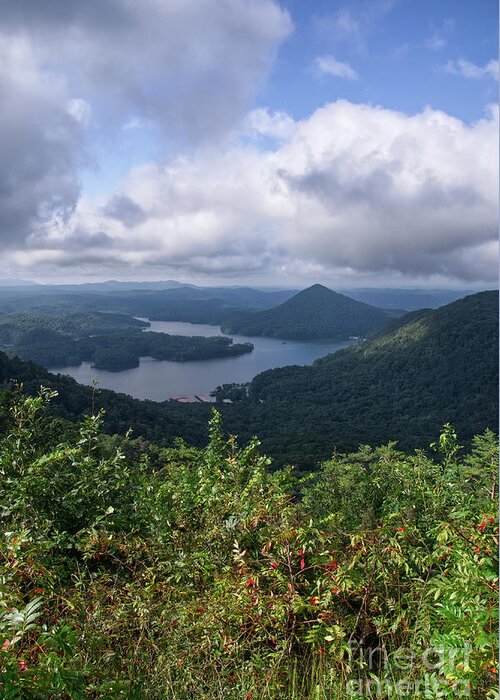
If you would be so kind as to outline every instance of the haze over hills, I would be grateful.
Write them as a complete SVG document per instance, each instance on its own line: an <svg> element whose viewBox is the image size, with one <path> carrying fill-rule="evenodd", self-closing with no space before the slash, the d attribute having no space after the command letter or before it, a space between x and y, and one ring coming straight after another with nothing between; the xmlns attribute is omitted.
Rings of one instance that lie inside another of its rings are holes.
<svg viewBox="0 0 500 700"><path fill-rule="evenodd" d="M257 312L240 320L232 320L225 324L224 331L252 336L266 335L286 339L345 339L351 336L365 336L383 327L389 316L387 312L364 303L356 301L346 296L333 291L319 284L315 284L292 297L279 306L269 310Z"/></svg>
<svg viewBox="0 0 500 700"><path fill-rule="evenodd" d="M10 287L8 288L17 287L35 287L42 286L37 283L29 280L25 280L21 279L4 277L0 279L0 287Z"/></svg>
<svg viewBox="0 0 500 700"><path fill-rule="evenodd" d="M190 285L185 285L174 280L156 281L129 281L108 280L101 282L88 282L77 284L68 284L46 285L61 291L129 291L137 289L140 290L158 290L171 289Z"/></svg>
<svg viewBox="0 0 500 700"><path fill-rule="evenodd" d="M277 304L291 297L300 290L295 288L230 285L203 286L174 280L150 281L131 281L109 280L98 282L68 283L44 283L14 278L2 278L0 282L0 290L2 294L16 292L38 293L50 295L67 293L153 291L178 290L181 295L191 290L196 293L202 293L210 297L232 297L252 292L259 294L276 294L280 298ZM353 299L381 308L411 311L420 308L435 308L484 289L462 288L444 288L440 289L418 288L338 288L331 282L328 287L334 286L336 291Z"/></svg>
<svg viewBox="0 0 500 700"><path fill-rule="evenodd" d="M411 311L423 308L436 308L477 292L483 291L484 287L480 289L462 288L438 289L421 289L415 288L411 289L397 288L370 288L342 289L338 291L352 298L381 308Z"/></svg>
<svg viewBox="0 0 500 700"><path fill-rule="evenodd" d="M146 282L144 287L129 288L128 283L121 287L113 282L100 284L82 285L25 287L5 288L0 289L0 313L14 313L25 311L60 314L84 311L112 312L147 317L157 320L164 320L219 324L235 313L238 317L247 311L253 311L271 308L281 303L295 294L297 290L261 290L248 287L201 287L176 283L168 288L150 288Z"/></svg>

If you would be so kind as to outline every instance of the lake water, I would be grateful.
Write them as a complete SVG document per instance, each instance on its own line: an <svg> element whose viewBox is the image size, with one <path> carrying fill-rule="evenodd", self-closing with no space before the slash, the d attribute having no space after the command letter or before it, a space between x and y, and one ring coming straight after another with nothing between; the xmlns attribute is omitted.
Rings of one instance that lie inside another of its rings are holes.
<svg viewBox="0 0 500 700"><path fill-rule="evenodd" d="M242 383L250 381L256 374L268 369L296 364L301 365L310 364L316 359L350 345L353 341L338 343L323 341L284 341L272 338L231 335L235 342L253 342L254 351L236 357L186 362L157 361L151 358L141 358L139 367L122 371L118 373L95 369L87 362L78 367L51 368L51 372L70 375L81 384L90 385L97 379L101 388L109 389L143 399L162 401L174 396L182 395L193 399L195 394L207 395L217 386L226 383ZM178 335L211 337L221 335L220 328L216 326L178 322L151 321L151 327L146 330Z"/></svg>

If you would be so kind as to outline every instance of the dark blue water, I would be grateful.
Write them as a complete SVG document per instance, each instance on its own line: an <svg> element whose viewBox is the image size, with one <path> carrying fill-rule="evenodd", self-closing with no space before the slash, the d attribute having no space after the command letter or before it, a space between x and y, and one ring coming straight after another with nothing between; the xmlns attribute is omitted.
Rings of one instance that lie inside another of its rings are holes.
<svg viewBox="0 0 500 700"><path fill-rule="evenodd" d="M341 343L314 341L283 341L275 338L251 337L232 335L235 343L251 341L254 345L254 352L230 358L215 359L181 363L166 361L158 361L151 358L141 358L139 367L115 373L91 368L90 363L84 363L79 367L63 367L50 370L74 377L79 383L89 385L96 379L100 387L128 394L137 398L161 401L180 394L193 399L195 394L208 395L216 386L226 383L241 383L249 381L257 374L267 369L295 364L302 365L310 364L316 359L353 343L349 341ZM207 337L220 335L220 328L216 326L178 322L152 321L148 330L178 335L203 336Z"/></svg>

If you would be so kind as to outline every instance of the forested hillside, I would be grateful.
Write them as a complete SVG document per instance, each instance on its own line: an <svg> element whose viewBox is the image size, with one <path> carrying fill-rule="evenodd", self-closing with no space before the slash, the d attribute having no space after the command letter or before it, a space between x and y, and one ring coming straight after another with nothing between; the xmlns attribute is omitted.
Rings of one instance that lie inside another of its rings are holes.
<svg viewBox="0 0 500 700"><path fill-rule="evenodd" d="M203 337L174 335L151 332L143 333L136 330L91 336L75 339L54 331L36 329L21 334L17 343L5 349L8 354L36 362L48 368L55 367L77 366L86 361L91 362L93 367L110 371L119 371L139 366L141 357L151 357L157 360L167 360L177 362L232 357L252 351L253 347L252 343L233 343L232 339L226 336Z"/></svg>
<svg viewBox="0 0 500 700"><path fill-rule="evenodd" d="M0 697L36 699L241 700L343 700L347 697L393 697L409 688L410 697L493 699L497 681L497 487L498 441L492 429L497 427L498 354L498 293L485 291L434 311L418 311L392 323L389 331L304 367L291 367L259 374L235 405L221 405L223 418L205 405L160 404L81 386L68 377L53 375L34 364L0 354L0 512L5 534L0 550L3 607L0 611ZM226 430L263 437L241 448Z"/></svg>
<svg viewBox="0 0 500 700"><path fill-rule="evenodd" d="M73 378L63 375L56 375L31 362L25 362L15 358L8 358L4 353L0 353L0 386L5 389L12 387L13 381L22 383L27 394L36 395L41 385L56 390L59 395L50 403L50 411L53 416L68 421L78 420L91 411L105 409L104 429L107 433L124 435L131 427L134 437L143 437L165 445L171 445L177 437L183 438L193 445L200 446L204 444L207 438L207 424L210 414L210 407L205 404L182 405L171 401L160 403L135 399L129 396L102 389L96 389L78 384Z"/></svg>
<svg viewBox="0 0 500 700"><path fill-rule="evenodd" d="M326 458L333 446L341 450L352 449L362 443L379 444L393 438L404 448L427 445L443 422L451 421L466 440L488 427L495 429L498 424L498 292L491 291L475 294L435 310L417 312L392 323L392 330L372 340L345 349L317 361L310 367L286 367L261 373L250 383L248 400L242 401L226 414L230 428L245 436L258 434L269 453L278 458L278 462L301 462L305 453L309 454L307 466L312 466L315 460Z"/></svg>
<svg viewBox="0 0 500 700"><path fill-rule="evenodd" d="M62 315L37 312L25 312L10 314L0 314L0 344L16 344L23 341L25 334L34 331L48 331L58 333L75 339L92 335L108 334L114 332L120 332L141 329L148 327L148 323L123 314L105 313L93 311L86 312L75 312Z"/></svg>
<svg viewBox="0 0 500 700"><path fill-rule="evenodd" d="M223 325L227 332L253 336L264 335L287 339L300 339L304 340L319 339L345 340L351 336L365 336L383 327L389 318L388 313L364 303L353 300L346 296L335 292L321 285L316 284L300 292L276 308L251 314L240 320L230 320Z"/></svg>

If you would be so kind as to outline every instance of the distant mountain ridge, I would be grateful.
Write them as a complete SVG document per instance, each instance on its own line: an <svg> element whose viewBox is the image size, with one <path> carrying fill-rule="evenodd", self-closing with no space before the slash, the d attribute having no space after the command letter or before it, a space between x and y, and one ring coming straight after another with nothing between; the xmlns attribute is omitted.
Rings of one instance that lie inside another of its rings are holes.
<svg viewBox="0 0 500 700"><path fill-rule="evenodd" d="M42 286L37 283L32 281L14 278L0 278L0 287L14 288L21 287L35 287Z"/></svg>
<svg viewBox="0 0 500 700"><path fill-rule="evenodd" d="M386 309L405 309L407 312L423 308L434 308L451 303L454 301L482 290L477 290L468 288L456 289L425 289L371 288L357 288L355 289L341 289L340 292L356 300L365 302L374 306Z"/></svg>
<svg viewBox="0 0 500 700"><path fill-rule="evenodd" d="M142 287L136 287L134 283L118 283L111 282L82 285L42 285L34 287L0 287L0 313L16 313L22 311L53 313L58 314L81 311L112 312L151 318L155 320L178 321L219 325L228 318L241 318L247 313L275 307L296 294L296 290L261 290L248 287L200 287L175 283L169 288L149 288L147 283Z"/></svg>
<svg viewBox="0 0 500 700"><path fill-rule="evenodd" d="M271 336L285 339L306 340L313 339L344 340L352 336L363 337L382 328L389 321L389 314L383 310L355 300L319 284L315 284L297 294L275 308L246 315L242 320L232 319L224 325L224 332L235 333L251 336Z"/></svg>

